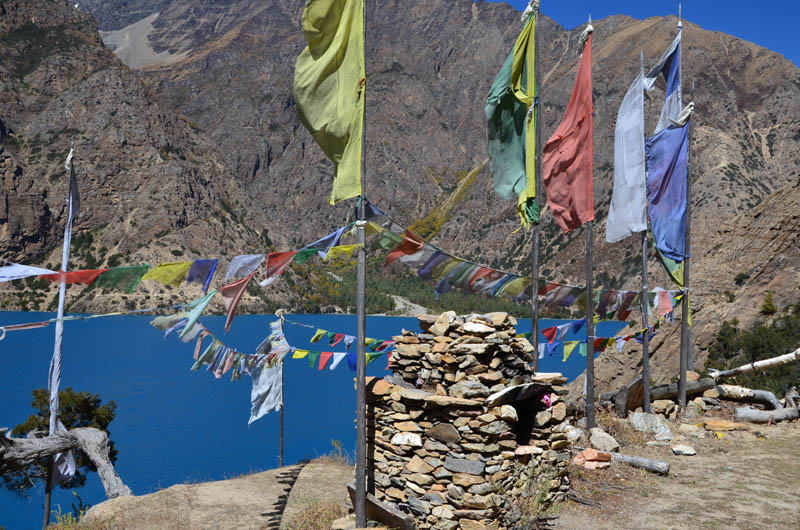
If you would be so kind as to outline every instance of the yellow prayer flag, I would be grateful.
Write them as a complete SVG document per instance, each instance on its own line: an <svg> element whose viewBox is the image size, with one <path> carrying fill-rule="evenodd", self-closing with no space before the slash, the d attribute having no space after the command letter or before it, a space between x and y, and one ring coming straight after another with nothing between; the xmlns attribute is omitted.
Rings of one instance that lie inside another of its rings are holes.
<svg viewBox="0 0 800 530"><path fill-rule="evenodd" d="M183 262L167 263L161 264L147 271L141 279L144 280L155 280L167 286L176 287L184 280L193 262L192 260L187 262Z"/></svg>
<svg viewBox="0 0 800 530"><path fill-rule="evenodd" d="M304 350L296 349L292 355L292 359L300 359L304 358L309 354L309 350Z"/></svg>
<svg viewBox="0 0 800 530"><path fill-rule="evenodd" d="M328 158L336 164L333 189L330 200L331 204L361 195L361 166L365 89L364 38L364 0L307 0L302 17L302 25L308 44L296 61L294 81L294 94L300 120L310 132Z"/></svg>
<svg viewBox="0 0 800 530"><path fill-rule="evenodd" d="M567 361L572 352L579 343L579 341L571 341L563 343L563 362Z"/></svg>
<svg viewBox="0 0 800 530"><path fill-rule="evenodd" d="M310 340L311 343L315 343L320 341L323 336L327 333L326 330L318 329L317 329L315 334L314 335Z"/></svg>
<svg viewBox="0 0 800 530"><path fill-rule="evenodd" d="M353 244L349 245L342 245L331 247L327 252L325 257L322 261L329 261L333 259L345 257L352 257L356 249L361 247L363 245L357 244Z"/></svg>
<svg viewBox="0 0 800 530"><path fill-rule="evenodd" d="M536 191L535 185L536 179L536 138L535 129L538 109L535 105L536 99L535 58L535 31L536 15L531 15L526 23L515 44L513 52L512 77L512 87L515 97L529 108L526 118L525 131L525 161L526 183L518 198L518 211L523 223L527 227L530 222L538 222L538 215L534 218L529 211L535 201Z"/></svg>

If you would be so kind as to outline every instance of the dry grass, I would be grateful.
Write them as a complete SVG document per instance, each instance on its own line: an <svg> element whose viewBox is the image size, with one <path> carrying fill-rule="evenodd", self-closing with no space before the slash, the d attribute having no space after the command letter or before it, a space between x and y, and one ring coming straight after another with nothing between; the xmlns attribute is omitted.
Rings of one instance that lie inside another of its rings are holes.
<svg viewBox="0 0 800 530"><path fill-rule="evenodd" d="M338 519L344 517L347 513L341 503L330 501L318 501L310 504L305 507L296 515L291 520L287 526L287 530L326 530L330 529L333 522Z"/></svg>
<svg viewBox="0 0 800 530"><path fill-rule="evenodd" d="M602 408L597 409L596 419L597 423L603 430L616 439L621 446L645 446L647 439L644 433L635 430L627 420L618 418L614 413Z"/></svg>

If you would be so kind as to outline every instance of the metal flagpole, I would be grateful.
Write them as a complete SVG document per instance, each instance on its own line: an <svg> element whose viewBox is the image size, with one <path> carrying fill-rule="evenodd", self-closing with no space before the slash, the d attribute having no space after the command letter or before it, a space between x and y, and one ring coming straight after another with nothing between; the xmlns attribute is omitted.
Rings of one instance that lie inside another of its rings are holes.
<svg viewBox="0 0 800 530"><path fill-rule="evenodd" d="M688 325L689 303L689 297L688 293L689 285L689 260L685 255L684 260L684 269L683 286L685 294L682 301L681 336L680 358L679 363L678 397L680 408L686 407L686 384L687 360L689 356L689 330ZM687 204L685 216L685 240L684 244L685 254L689 247L690 223L689 196L690 198L690 180L687 172ZM682 94L682 66L680 65L682 52L682 34L679 58L679 88ZM681 4L679 3L678 31L682 33L682 14Z"/></svg>
<svg viewBox="0 0 800 530"><path fill-rule="evenodd" d="M540 75L539 60L540 56L539 49L540 41L538 27L540 7L538 1L534 10L535 35L534 76L535 84L534 97L535 140L536 148L535 180L536 200L538 206L542 206L540 199L542 190L541 181L541 169L542 165L541 158L542 151L541 140L541 114ZM539 221L533 226L532 251L532 279L531 292L532 296L531 303L532 316L531 321L531 342L534 354L533 369L535 373L539 368L538 309L539 261L539 245L541 216Z"/></svg>
<svg viewBox="0 0 800 530"><path fill-rule="evenodd" d="M362 136L361 169L361 195L359 199L357 229L358 250L357 261L356 303L357 315L357 431L356 458L355 497L356 528L365 528L367 524L366 515L366 416L365 375L366 371L365 318L365 270L366 260L365 237L366 214L365 201L366 179L366 89L366 71L365 72L365 81L362 87L364 100ZM364 63L366 68L366 0L363 7L364 41Z"/></svg>
<svg viewBox="0 0 800 530"><path fill-rule="evenodd" d="M58 429L59 393L61 374L61 362L64 312L66 288L66 278L61 278L59 285L59 297L55 332L54 351L49 370L48 385L50 393L49 400L50 415L49 420L49 436L55 434ZM66 273L68 268L73 217L78 214L75 202L78 201L72 157L73 153L71 148L65 165L68 172L67 211L62 252L62 261L61 272ZM46 529L49 524L51 508L52 488L55 477L55 455L49 458L42 529Z"/></svg>
<svg viewBox="0 0 800 530"><path fill-rule="evenodd" d="M280 432L279 436L280 440L279 467L284 467L284 404L282 399L280 410ZM281 386L282 392L285 387L284 382L284 375L285 365L281 367Z"/></svg>
<svg viewBox="0 0 800 530"><path fill-rule="evenodd" d="M586 321L587 339L586 380L586 408L585 412L587 427L589 429L595 427L594 378L594 320L593 315L594 311L593 298L593 267L592 263L593 257L593 221L589 221L585 224L587 237L586 260ZM591 26L591 14L588 22Z"/></svg>
<svg viewBox="0 0 800 530"><path fill-rule="evenodd" d="M642 253L642 278L641 301L640 305L641 309L643 327L648 331L645 331L642 344L643 348L642 369L643 407L644 412L650 413L650 379L649 356L649 337L648 308L649 304L648 295L648 283L647 260L648 251L647 226L645 226L645 230L641 233ZM640 52L640 71L643 76L645 73L643 52Z"/></svg>

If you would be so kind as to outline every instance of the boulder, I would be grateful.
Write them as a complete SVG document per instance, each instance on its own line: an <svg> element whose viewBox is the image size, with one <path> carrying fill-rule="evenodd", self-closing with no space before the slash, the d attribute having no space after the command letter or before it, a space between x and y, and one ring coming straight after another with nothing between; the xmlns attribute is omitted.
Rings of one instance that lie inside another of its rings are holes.
<svg viewBox="0 0 800 530"><path fill-rule="evenodd" d="M692 447L687 445L683 445L679 444L671 447L672 451L675 455L690 456L696 455L696 450Z"/></svg>
<svg viewBox="0 0 800 530"><path fill-rule="evenodd" d="M426 436L430 437L445 443L457 443L460 441L461 437L457 429L452 425L448 423L440 423L425 431Z"/></svg>
<svg viewBox="0 0 800 530"><path fill-rule="evenodd" d="M462 328L464 332L474 335L487 335L495 332L495 329L482 323L470 321L464 324Z"/></svg>
<svg viewBox="0 0 800 530"><path fill-rule="evenodd" d="M669 440L674 438L664 417L649 413L639 412L635 412L629 415L629 421L631 425L635 430L649 434L654 434L657 440Z"/></svg>
<svg viewBox="0 0 800 530"><path fill-rule="evenodd" d="M467 380L464 380L450 387L449 392L450 396L461 398L485 397L491 393L488 388L480 382Z"/></svg>
<svg viewBox="0 0 800 530"><path fill-rule="evenodd" d="M604 452L615 452L619 450L619 443L614 438L599 427L595 427L590 430L590 444L597 449Z"/></svg>

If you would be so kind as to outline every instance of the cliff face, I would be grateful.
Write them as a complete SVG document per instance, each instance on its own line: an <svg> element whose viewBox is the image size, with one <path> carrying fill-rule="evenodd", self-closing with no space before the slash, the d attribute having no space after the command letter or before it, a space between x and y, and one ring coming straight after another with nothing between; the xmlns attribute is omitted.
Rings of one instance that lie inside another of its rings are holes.
<svg viewBox="0 0 800 530"><path fill-rule="evenodd" d="M25 142L14 149L4 140L7 174L25 170L26 188L4 185L7 202L36 200L2 225L11 258L34 263L58 245L64 181L58 178L52 185L40 177L58 173L69 140L43 133L66 128L63 107L76 115L74 128L91 133L79 152L93 153L78 165L117 203L112 215L107 200L87 201L78 231L96 231L109 253L147 255L138 245L166 252L180 243L187 257L203 257L217 249L237 254L272 243L279 249L293 249L344 223L352 205L327 206L333 168L298 121L291 90L294 61L306 44L300 27L301 1L92 1L80 5L98 15L102 29L126 31L122 25L150 17L146 31L133 35L148 53L148 66L129 72L98 44L93 22L60 2L37 2L6 9L21 21L20 9L53 9L85 26L85 44L52 55L52 59L17 82L6 76L1 118ZM518 226L513 202L495 198L488 169L483 105L490 85L520 30L519 14L507 5L463 0L370 1L367 24L367 196L403 223L424 220L416 226L443 248L482 263L525 272L531 235L507 236ZM737 288L732 279L740 271L779 262L774 246L746 256L732 253L723 267L717 266L723 251L754 236L738 227L744 218L763 207L762 219L783 219L767 203L791 200L782 190L798 181L800 161L800 70L776 53L735 38L685 23L683 61L684 99L696 101L692 142L694 293L698 344L702 347L729 305L720 293ZM602 286L636 288L640 261L638 237L616 245L604 244L604 231L613 174L613 132L618 106L638 68L640 49L648 66L654 64L676 33L675 17L640 20L615 15L595 22L593 80L595 99L595 200L597 207L594 271ZM574 82L580 28L568 31L544 16L540 26L544 139L548 138L561 119ZM582 284L585 237L581 230L563 236L546 213L543 224L543 275ZM663 98L663 82L646 101L647 129L653 129ZM761 299L763 275L744 282L748 300ZM669 285L658 263L650 259L651 285ZM81 68L58 70L64 79L59 87L55 72L71 60ZM31 160L36 133L41 140L39 159ZM46 95L28 95L21 81ZM670 339L663 350L675 350Z"/></svg>
<svg viewBox="0 0 800 530"><path fill-rule="evenodd" d="M75 149L75 166L81 194L81 209L74 231L71 267L92 268L127 262L163 262L206 253L218 255L259 244L260 234L247 227L247 216L230 215L236 197L242 194L237 182L225 179L224 161L217 157L212 144L194 129L188 119L154 102L147 87L101 43L93 18L74 9L70 1L27 1L17 3L3 2L0 47L0 111L2 142L0 149L0 244L3 260L59 267L67 181L62 164L71 146ZM26 290L6 284L2 294L4 307L29 309L50 307L53 289ZM82 303L72 307L95 310L120 306L119 295L95 298L93 293L86 293ZM143 291L131 297L142 301L151 294ZM153 293L162 304L171 298Z"/></svg>

